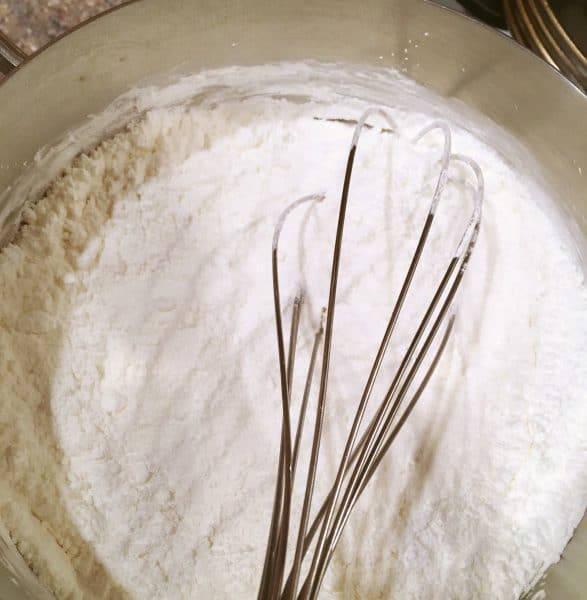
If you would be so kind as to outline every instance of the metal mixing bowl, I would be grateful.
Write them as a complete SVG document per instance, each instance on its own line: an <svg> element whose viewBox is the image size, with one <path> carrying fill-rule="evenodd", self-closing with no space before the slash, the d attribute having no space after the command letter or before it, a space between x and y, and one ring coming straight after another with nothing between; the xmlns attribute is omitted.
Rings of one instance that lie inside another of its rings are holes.
<svg viewBox="0 0 587 600"><path fill-rule="evenodd" d="M166 73L187 74L204 69L236 64L245 65L311 59L381 65L407 69L406 75L442 96L458 101L488 117L526 146L536 159L545 184L551 188L560 207L572 219L578 247L584 248L587 235L587 98L554 70L504 36L469 19L420 0L208 0L143 0L126 5L89 22L28 60L0 85L0 195L0 223L10 220L5 210L6 192L29 165L37 150L60 139L65 132L81 125L89 114L97 114L127 89ZM583 521L560 562L552 568L542 586L547 597L557 600L579 600L587 596L587 519ZM8 569L0 578L0 597L10 599L47 597L18 555L0 524L0 564ZM419 45L411 47L412 61L402 63L402 51L409 39L420 39Z"/></svg>

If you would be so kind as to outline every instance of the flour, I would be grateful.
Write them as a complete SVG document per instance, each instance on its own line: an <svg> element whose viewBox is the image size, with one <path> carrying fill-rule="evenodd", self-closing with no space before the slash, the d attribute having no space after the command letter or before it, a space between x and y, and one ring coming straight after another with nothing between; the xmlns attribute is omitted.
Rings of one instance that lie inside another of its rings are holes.
<svg viewBox="0 0 587 600"><path fill-rule="evenodd" d="M352 127L324 117L357 118L363 105L358 101L291 101L260 97L154 110L71 165L38 205L26 209L19 237L0 254L0 460L0 518L38 577L60 598L254 598L260 575L270 515L279 441L280 404L271 292L270 253L274 221L286 205L305 194L325 192L323 204L298 210L286 224L280 245L284 303L288 306L300 285L306 292L294 396L299 399L314 330L326 297L336 214ZM515 599L558 558L587 506L587 412L585 401L587 334L587 292L581 266L547 210L548 201L530 180L515 172L496 152L454 125L454 150L475 157L485 173L486 195L482 233L461 293L455 330L434 378L348 525L323 586L323 598L484 598ZM409 141L432 117L395 109L401 133L365 130L358 151L343 249L324 444L316 497L328 490L355 407L431 197L442 148L442 136L431 133L417 147ZM411 296L373 397L379 399L470 211L466 169L454 168Z"/></svg>

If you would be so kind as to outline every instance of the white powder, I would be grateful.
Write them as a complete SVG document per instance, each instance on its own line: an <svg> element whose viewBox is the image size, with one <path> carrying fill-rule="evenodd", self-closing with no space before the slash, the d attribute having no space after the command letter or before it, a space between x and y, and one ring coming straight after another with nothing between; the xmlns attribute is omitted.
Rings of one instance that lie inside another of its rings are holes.
<svg viewBox="0 0 587 600"><path fill-rule="evenodd" d="M281 415L271 293L270 252L273 225L282 208L302 195L325 191L328 200L310 210L300 209L287 224L281 242L283 297L289 303L300 284L306 291L296 389L299 396L313 332L326 296L336 215L351 127L313 117L358 117L360 102L304 103L260 98L219 103L215 108L185 107L154 111L71 166L39 205L27 210L20 236L0 254L0 460L0 518L40 579L60 598L253 598L259 581L271 509ZM559 556L587 505L587 412L586 408L587 296L584 275L568 241L537 201L536 187L470 134L454 128L454 150L475 157L484 171L487 190L482 234L461 294L455 332L430 385L348 525L325 582L323 598L460 598L515 599ZM327 490L357 401L431 197L442 145L441 136L430 135L417 147L407 141L432 118L395 111L403 135L366 131L359 146L344 242L325 433L317 499ZM380 398L470 210L463 171L455 168L411 296L373 398Z"/></svg>

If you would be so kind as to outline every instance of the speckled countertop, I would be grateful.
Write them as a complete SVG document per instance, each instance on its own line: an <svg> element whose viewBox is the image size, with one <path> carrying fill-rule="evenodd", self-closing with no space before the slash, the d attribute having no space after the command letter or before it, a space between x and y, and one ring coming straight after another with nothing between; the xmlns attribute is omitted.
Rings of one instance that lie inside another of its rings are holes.
<svg viewBox="0 0 587 600"><path fill-rule="evenodd" d="M30 53L43 46L59 35L83 21L105 10L122 4L125 0L0 0L0 30L16 43L25 53Z"/></svg>

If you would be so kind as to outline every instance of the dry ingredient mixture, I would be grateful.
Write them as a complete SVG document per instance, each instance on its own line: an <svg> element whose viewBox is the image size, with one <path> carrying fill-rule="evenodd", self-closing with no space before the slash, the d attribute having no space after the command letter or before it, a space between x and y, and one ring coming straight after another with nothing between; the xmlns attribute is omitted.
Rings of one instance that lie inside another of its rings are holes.
<svg viewBox="0 0 587 600"><path fill-rule="evenodd" d="M0 518L40 580L60 598L253 598L258 584L269 522L279 440L280 406L271 293L270 252L273 224L284 206L302 195L325 191L325 202L292 215L281 240L283 299L289 303L300 285L306 291L299 365L305 364L327 287L336 212L352 127L324 117L358 118L361 102L303 102L262 97L154 110L73 163L39 203L26 209L19 236L0 253ZM460 297L456 328L434 378L377 477L355 511L324 582L323 598L515 599L560 555L587 505L587 413L586 405L587 295L584 273L571 243L553 221L535 184L474 136L453 126L454 149L478 160L486 179L485 215L478 247ZM394 110L401 132L364 131L358 151L343 252L324 446L316 497L327 490L357 401L430 200L441 157L442 136L433 134L415 146L410 140L432 117ZM454 168L419 275L374 396L380 395L470 211L466 170ZM300 391L304 372L298 368L296 387Z"/></svg>

